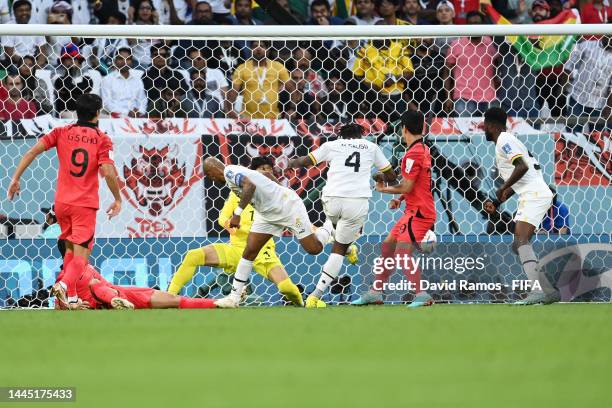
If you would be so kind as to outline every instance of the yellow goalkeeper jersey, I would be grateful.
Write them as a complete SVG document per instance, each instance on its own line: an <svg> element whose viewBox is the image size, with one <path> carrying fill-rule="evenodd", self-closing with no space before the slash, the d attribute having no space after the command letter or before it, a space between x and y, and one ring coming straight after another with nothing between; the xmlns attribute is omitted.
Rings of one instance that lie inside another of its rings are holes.
<svg viewBox="0 0 612 408"><path fill-rule="evenodd" d="M246 206L241 215L241 223L239 228L232 231L230 231L230 241L231 245L243 248L246 247L247 237L254 220L254 208L250 204ZM238 207L240 200L238 196L234 192L230 192L229 196L220 212L218 223L224 228L229 229L229 221L233 215L234 210ZM266 248L275 250L275 244L272 237L265 245Z"/></svg>

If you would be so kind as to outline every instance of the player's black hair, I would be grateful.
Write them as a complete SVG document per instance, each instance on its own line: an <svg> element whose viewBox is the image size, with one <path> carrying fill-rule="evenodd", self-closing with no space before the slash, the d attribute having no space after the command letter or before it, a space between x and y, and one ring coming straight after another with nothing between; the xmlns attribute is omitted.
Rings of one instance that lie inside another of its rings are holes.
<svg viewBox="0 0 612 408"><path fill-rule="evenodd" d="M423 135L424 123L425 119L423 113L419 111L412 110L408 110L403 114L401 119L402 127L409 131L412 135Z"/></svg>
<svg viewBox="0 0 612 408"><path fill-rule="evenodd" d="M505 127L507 120L507 114L502 108L498 107L492 107L487 110L484 115L484 121L490 123L500 125Z"/></svg>
<svg viewBox="0 0 612 408"><path fill-rule="evenodd" d="M90 122L96 117L98 113L102 108L102 100L100 96L92 93L83 94L78 97L76 101L76 108L75 110L79 121Z"/></svg>
<svg viewBox="0 0 612 408"><path fill-rule="evenodd" d="M466 20L470 19L471 17L478 16L483 24L485 19L485 18L483 14L476 10L475 10L468 12L466 15Z"/></svg>
<svg viewBox="0 0 612 408"><path fill-rule="evenodd" d="M311 4L310 3L310 7L311 13L315 6L319 6L323 5L324 6L330 11L331 11L331 7L328 1L326 0L313 0Z"/></svg>
<svg viewBox="0 0 612 408"><path fill-rule="evenodd" d="M360 125L356 123L350 123L342 126L339 133L340 138L345 139L354 139L361 138L364 132L364 128Z"/></svg>
<svg viewBox="0 0 612 408"><path fill-rule="evenodd" d="M274 161L272 157L270 156L260 156L258 157L253 157L250 164L250 169L255 170L261 166L266 165L274 166Z"/></svg>

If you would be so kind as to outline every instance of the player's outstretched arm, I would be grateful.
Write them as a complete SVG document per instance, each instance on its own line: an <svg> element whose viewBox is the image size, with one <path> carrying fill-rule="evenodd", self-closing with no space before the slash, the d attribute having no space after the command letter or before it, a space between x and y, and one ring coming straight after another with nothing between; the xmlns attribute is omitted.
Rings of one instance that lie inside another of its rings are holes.
<svg viewBox="0 0 612 408"><path fill-rule="evenodd" d="M514 165L514 169L510 176L502 186L497 190L496 195L500 203L504 202L515 193L512 189L512 186L526 174L529 168L526 162L522 157L518 157L511 163Z"/></svg>
<svg viewBox="0 0 612 408"><path fill-rule="evenodd" d="M411 192L414 187L415 183L415 179L404 179L398 184L394 185L386 185L382 182L376 182L376 189L378 192L390 194L407 194Z"/></svg>
<svg viewBox="0 0 612 408"><path fill-rule="evenodd" d="M315 164L316 164L313 160L310 155L308 156L303 156L296 158L290 160L288 164L288 168L302 168L311 166Z"/></svg>
<svg viewBox="0 0 612 408"><path fill-rule="evenodd" d="M251 203L253 196L255 192L256 188L255 184L247 177L243 177L240 182L240 186L242 189L241 198L237 208L234 210L234 214L230 220L229 224L230 228L240 228L240 216L242 212L247 205Z"/></svg>
<svg viewBox="0 0 612 408"><path fill-rule="evenodd" d="M25 153L17 167L14 174L8 189L8 199L11 200L20 193L20 179L22 175L32 162L33 162L35 158L46 150L46 145L41 141L39 141L31 148Z"/></svg>
<svg viewBox="0 0 612 408"><path fill-rule="evenodd" d="M119 214L121 210L122 201L121 199L119 186L117 178L117 173L115 168L113 164L105 163L101 165L102 174L104 177L107 185L109 189L113 195L115 201L111 204L107 210L107 212L109 219Z"/></svg>

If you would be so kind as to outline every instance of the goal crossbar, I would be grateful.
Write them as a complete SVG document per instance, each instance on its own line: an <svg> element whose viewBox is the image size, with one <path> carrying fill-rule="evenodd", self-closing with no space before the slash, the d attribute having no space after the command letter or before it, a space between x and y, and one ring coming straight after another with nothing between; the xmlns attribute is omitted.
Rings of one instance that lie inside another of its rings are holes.
<svg viewBox="0 0 612 408"><path fill-rule="evenodd" d="M456 25L442 26L438 25L390 26L386 25L360 26L265 26L161 25L154 26L138 25L92 25L2 24L0 28L0 36L63 36L121 38L168 38L193 39L211 38L233 40L239 39L292 38L317 39L362 39L385 38L436 37L478 36L486 35L497 36L534 35L612 35L612 24L541 24L519 25Z"/></svg>

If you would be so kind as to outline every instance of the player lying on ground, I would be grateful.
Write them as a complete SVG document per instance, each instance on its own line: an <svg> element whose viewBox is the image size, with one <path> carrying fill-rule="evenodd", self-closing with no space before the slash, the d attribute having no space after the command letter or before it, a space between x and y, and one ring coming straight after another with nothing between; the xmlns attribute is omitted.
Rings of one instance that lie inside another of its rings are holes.
<svg viewBox="0 0 612 408"><path fill-rule="evenodd" d="M525 273L532 282L538 282L542 288L534 288L527 298L516 303L530 305L543 303L547 304L559 301L560 297L558 291L549 284L547 278L541 274L537 258L530 241L552 204L553 194L543 178L540 165L523 143L512 134L506 131L507 115L503 109L495 107L485 111L484 122L484 128L486 139L495 143L496 165L504 183L496 192L497 200L485 202L484 207L485 211L492 213L513 194L518 194L518 209L514 218L515 223L514 238L512 249L518 255Z"/></svg>
<svg viewBox="0 0 612 408"><path fill-rule="evenodd" d="M218 223L230 232L230 243L216 243L188 251L181 265L173 276L168 289L169 293L178 294L182 287L192 279L197 267L201 266L218 267L222 268L229 274L234 274L247 243L247 238L255 217L255 211L252 205L248 204L242 212L239 228L229 228L229 221L238 207L240 199L234 192L231 192L220 213ZM276 253L274 240L272 237L263 247L255 258L253 265L253 269L262 276L275 284L280 292L295 305L302 306L303 302L302 296L298 288L291 280ZM256 157L252 159L250 169L264 173L273 174L273 158L269 157Z"/></svg>
<svg viewBox="0 0 612 408"><path fill-rule="evenodd" d="M342 127L339 134L340 138L334 141L326 142L307 156L297 158L289 161L289 167L296 168L311 166L326 161L330 164L327 176L327 181L322 193L323 208L327 219L331 221L335 228L334 241L330 256L324 265L314 292L307 297L306 308L326 307L321 299L331 283L339 274L344 257L353 242L359 238L368 215L369 201L371 196L370 177L373 166L382 172L384 180L391 182L396 181L396 175L387 159L378 145L362 138L364 129L358 124L347 124Z"/></svg>
<svg viewBox="0 0 612 408"><path fill-rule="evenodd" d="M76 281L77 300L68 306L62 302L56 302L56 308L72 310L79 309L154 309L177 308L186 309L203 308L215 308L213 299L196 299L184 297L153 289L113 285L102 277L100 273L92 266L88 264ZM66 273L64 268L58 276L56 281L60 282ZM59 240L58 245L60 252L64 252L63 241Z"/></svg>
<svg viewBox="0 0 612 408"><path fill-rule="evenodd" d="M240 199L238 206L229 222L229 228L240 228L243 211L250 202L255 210L254 221L248 234L246 246L236 269L231 293L226 297L216 301L216 306L224 308L233 308L238 307L242 293L250 275L255 258L268 241L274 236L280 237L285 229L290 230L298 240L307 253L315 255L321 252L333 233L331 222L327 222L313 233L307 211L302 201L295 191L280 185L271 174L264 174L242 166L230 165L226 166L216 158L208 157L204 162L204 169L206 176L218 183L226 183L229 187Z"/></svg>
<svg viewBox="0 0 612 408"><path fill-rule="evenodd" d="M96 213L99 206L98 187L98 171L102 174L115 199L107 211L109 218L116 216L121 211L121 200L113 158L113 146L110 138L97 127L102 101L97 94L83 94L77 98L76 105L77 123L72 125L56 128L39 140L23 157L16 170L8 190L8 197L11 201L20 191L20 177L37 156L55 146L59 162L59 166L54 208L62 232L58 239L66 241L66 251L63 262L66 271L62 280L52 287L52 292L65 307L72 307L68 303L76 303L76 279L84 272L93 245L96 221Z"/></svg>
<svg viewBox="0 0 612 408"><path fill-rule="evenodd" d="M389 207L393 209L401 207L401 200L405 202L404 214L393 227L381 246L381 259L392 258L397 254L410 257L415 249L420 249L419 245L424 239L429 230L433 229L436 219L436 215L431 186L431 157L428 146L423 143L424 117L421 112L413 111L407 111L402 116L402 135L408 147L401 162L401 169L402 179L399 184L386 186L383 180L378 180L376 186L377 191L390 194L401 194L400 199L392 199ZM375 279L370 290L364 293L352 304L356 305L377 304L382 304L384 287L395 268L395 267L385 267L382 273L375 275ZM408 281L414 285L416 294L409 307L429 306L433 304L433 299L426 291L422 291L420 287L420 278L421 272L418 266L413 269L405 269L404 273Z"/></svg>

